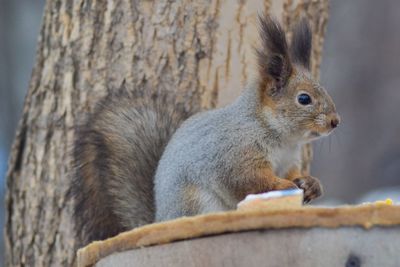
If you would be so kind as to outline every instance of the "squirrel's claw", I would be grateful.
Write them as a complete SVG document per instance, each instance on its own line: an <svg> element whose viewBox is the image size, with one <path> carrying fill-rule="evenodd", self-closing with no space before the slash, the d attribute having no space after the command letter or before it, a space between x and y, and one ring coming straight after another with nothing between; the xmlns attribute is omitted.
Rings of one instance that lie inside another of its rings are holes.
<svg viewBox="0 0 400 267"><path fill-rule="evenodd" d="M304 203L306 204L310 202L312 200L321 196L323 192L322 186L320 182L317 178L310 176L304 176L306 177L302 177L294 179L293 181L299 188L304 190Z"/></svg>

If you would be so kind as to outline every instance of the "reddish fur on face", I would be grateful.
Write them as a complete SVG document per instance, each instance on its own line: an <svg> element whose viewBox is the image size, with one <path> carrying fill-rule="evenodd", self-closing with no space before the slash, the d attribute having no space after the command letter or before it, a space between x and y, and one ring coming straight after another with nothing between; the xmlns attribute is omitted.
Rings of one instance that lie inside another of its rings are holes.
<svg viewBox="0 0 400 267"><path fill-rule="evenodd" d="M272 97L269 93L271 89L268 87L272 86L272 81L268 80L263 80L261 81L260 81L258 86L260 101L262 107L264 108L269 107L273 112L275 109L276 104Z"/></svg>

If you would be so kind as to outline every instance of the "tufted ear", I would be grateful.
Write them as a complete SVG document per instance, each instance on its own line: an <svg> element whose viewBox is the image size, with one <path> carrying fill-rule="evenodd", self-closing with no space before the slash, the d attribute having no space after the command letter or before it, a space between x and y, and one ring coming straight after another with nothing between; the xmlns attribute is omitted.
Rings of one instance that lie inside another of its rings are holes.
<svg viewBox="0 0 400 267"><path fill-rule="evenodd" d="M310 70L310 62L312 43L312 34L309 23L308 23L307 19L303 18L293 29L293 37L291 47L291 57L293 62L301 65Z"/></svg>
<svg viewBox="0 0 400 267"><path fill-rule="evenodd" d="M269 16L265 15L259 15L259 28L261 40L261 48L256 50L258 59L259 72L263 80L271 80L275 83L274 90L280 90L285 85L292 71L292 67L290 62L287 42L285 34L280 24Z"/></svg>

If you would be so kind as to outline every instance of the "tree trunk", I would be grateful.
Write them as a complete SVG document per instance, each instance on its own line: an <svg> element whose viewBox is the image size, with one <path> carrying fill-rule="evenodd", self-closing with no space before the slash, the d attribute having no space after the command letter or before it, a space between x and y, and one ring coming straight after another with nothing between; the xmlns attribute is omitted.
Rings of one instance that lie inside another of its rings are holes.
<svg viewBox="0 0 400 267"><path fill-rule="evenodd" d="M194 1L184 0L171 1L163 0L155 1L119 0L101 1L79 0L48 0L45 9L42 28L39 38L36 63L25 102L23 114L13 146L8 172L6 204L7 213L5 235L7 266L70 266L74 259L71 213L72 204L66 198L69 179L67 174L70 167L70 151L76 123L80 122L84 113L91 110L96 102L110 92L123 86L134 91L150 90L154 91L167 90L176 94L178 99L184 103L187 111L197 111L229 103L242 91L244 81L251 79L253 60L252 44L256 37L256 24L257 12L264 10L270 12L283 21L284 25L289 26L304 13L310 18L314 28L313 73L317 76L328 9L327 0L280 1L242 0L238 1L222 0ZM306 157L304 167L308 168L310 157Z"/></svg>

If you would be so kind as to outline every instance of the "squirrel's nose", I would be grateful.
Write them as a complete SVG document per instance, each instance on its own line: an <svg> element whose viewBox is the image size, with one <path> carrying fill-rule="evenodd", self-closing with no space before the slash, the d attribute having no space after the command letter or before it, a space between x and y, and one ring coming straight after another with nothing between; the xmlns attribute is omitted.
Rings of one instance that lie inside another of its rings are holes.
<svg viewBox="0 0 400 267"><path fill-rule="evenodd" d="M336 128L339 124L340 123L340 119L338 115L334 115L331 119L330 124L332 128Z"/></svg>

